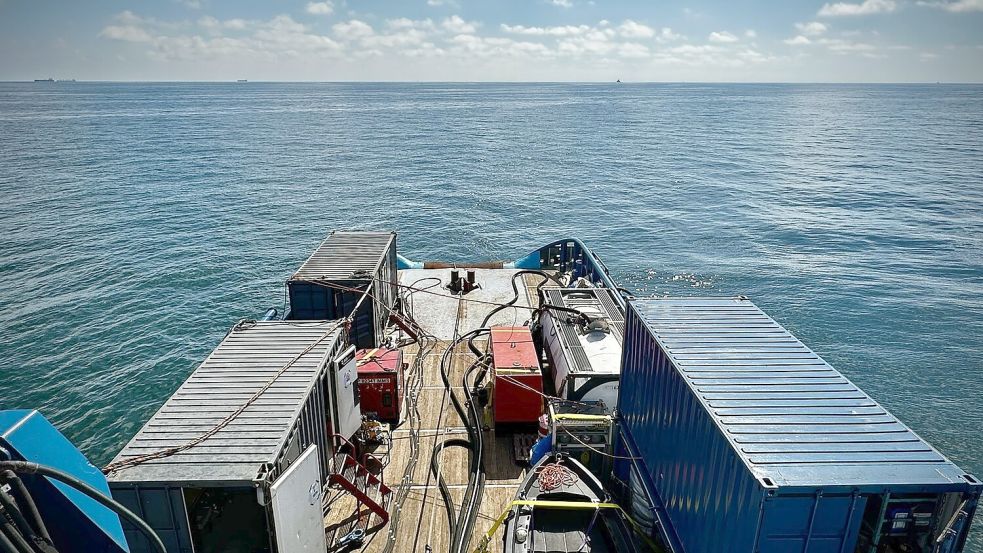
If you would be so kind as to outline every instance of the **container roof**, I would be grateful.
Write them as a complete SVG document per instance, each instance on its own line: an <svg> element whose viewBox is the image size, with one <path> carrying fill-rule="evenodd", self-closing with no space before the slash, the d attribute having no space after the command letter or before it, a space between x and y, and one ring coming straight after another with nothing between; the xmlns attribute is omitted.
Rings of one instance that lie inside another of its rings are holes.
<svg viewBox="0 0 983 553"><path fill-rule="evenodd" d="M630 302L735 450L760 480L768 479L780 486L966 483L963 472L805 345L746 298L669 298L638 300Z"/></svg>
<svg viewBox="0 0 983 553"><path fill-rule="evenodd" d="M396 236L395 232L363 232L335 231L328 236L289 280L353 280L353 273L364 271L371 274L378 269Z"/></svg>
<svg viewBox="0 0 983 553"><path fill-rule="evenodd" d="M186 444L208 432L243 405L293 359L300 355L254 402L222 429L201 443L179 453L116 471L109 476L110 482L237 483L249 483L258 475L263 465L274 461L341 333L339 323L331 321L268 321L236 326L116 457L113 462Z"/></svg>

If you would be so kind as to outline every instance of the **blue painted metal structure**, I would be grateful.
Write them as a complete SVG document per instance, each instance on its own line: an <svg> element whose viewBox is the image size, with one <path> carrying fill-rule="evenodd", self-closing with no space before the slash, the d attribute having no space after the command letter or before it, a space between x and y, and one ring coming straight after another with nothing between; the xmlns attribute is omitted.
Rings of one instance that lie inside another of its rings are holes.
<svg viewBox="0 0 983 553"><path fill-rule="evenodd" d="M745 298L678 298L629 301L619 401L623 453L632 456L664 528L664 538L675 551L689 553L756 552L852 553L857 546L861 523L886 499L922 494L946 494L946 501L957 498L966 515L936 551L961 551L981 489L980 483L954 465L803 344ZM626 481L630 463L621 460L615 474Z"/></svg>
<svg viewBox="0 0 983 553"><path fill-rule="evenodd" d="M610 276L610 272L600 259L581 241L575 238L568 238L551 243L531 252L525 256L510 263L505 264L505 268L526 269L555 270L562 272L572 271L575 278L585 278L604 288L615 290L620 289ZM625 307L624 298L619 294L614 294L621 308Z"/></svg>
<svg viewBox="0 0 983 553"><path fill-rule="evenodd" d="M21 477L35 501L56 546L61 553L113 553L129 551L120 520L115 513L84 494L61 482L43 476ZM56 468L72 475L110 497L109 486L101 471L90 463L54 426L36 410L0 410L0 460L29 461Z"/></svg>

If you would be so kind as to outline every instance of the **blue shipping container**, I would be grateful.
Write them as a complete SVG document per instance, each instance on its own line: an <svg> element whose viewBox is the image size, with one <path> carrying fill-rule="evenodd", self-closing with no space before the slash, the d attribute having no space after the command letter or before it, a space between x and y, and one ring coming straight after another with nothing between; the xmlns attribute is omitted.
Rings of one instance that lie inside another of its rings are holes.
<svg viewBox="0 0 983 553"><path fill-rule="evenodd" d="M662 536L679 553L755 552L845 553L883 551L956 552L962 549L981 490L980 482L958 468L743 296L739 298L684 298L633 300L628 305L619 402L623 451L637 458L634 465L665 529ZM621 460L615 473L626 481L630 462Z"/></svg>
<svg viewBox="0 0 983 553"><path fill-rule="evenodd" d="M336 231L330 234L287 282L290 302L290 309L285 318L291 320L328 320L345 318L352 314L366 290L370 296L358 308L349 332L352 343L362 348L378 347L389 319L389 314L398 295L396 287L396 234L392 232L370 232Z"/></svg>

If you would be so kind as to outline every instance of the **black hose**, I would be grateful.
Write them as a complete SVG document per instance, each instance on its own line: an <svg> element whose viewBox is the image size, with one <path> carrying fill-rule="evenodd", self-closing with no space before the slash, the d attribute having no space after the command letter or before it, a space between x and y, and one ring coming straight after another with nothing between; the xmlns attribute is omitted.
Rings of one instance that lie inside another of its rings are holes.
<svg viewBox="0 0 983 553"><path fill-rule="evenodd" d="M18 550L14 544L2 529L0 529L0 552L5 553L18 553Z"/></svg>
<svg viewBox="0 0 983 553"><path fill-rule="evenodd" d="M27 511L27 513L31 518L40 536L51 542L51 537L33 499L23 481L12 471L6 469L0 476L3 480L7 481L18 494L18 500Z"/></svg>
<svg viewBox="0 0 983 553"><path fill-rule="evenodd" d="M513 273L511 283L514 293L513 299L506 303L498 306L490 311L482 322L481 327L486 327L493 316L502 310L513 305L518 301L520 294L517 283L517 277L527 274L533 274L541 276L545 279L537 285L537 291L538 293L548 280L552 280L561 286L565 285L557 276L549 274L543 271L537 270L526 269L517 271Z"/></svg>
<svg viewBox="0 0 983 553"><path fill-rule="evenodd" d="M476 451L482 440L480 424L480 417L472 410L466 412L458 397L454 392L448 374L448 359L451 354L461 342L490 331L488 328L478 328L460 336L451 343L442 356L440 367L442 380L455 408L466 428L468 434L470 475L461 512L458 514L457 521L451 528L452 534L450 553L460 553L463 548L463 542L465 535L465 530L473 525L479 505L479 501L475 501L475 490L477 486L483 486L483 459L481 453ZM471 399L471 409L477 409L466 381L463 386ZM480 358L468 370L472 370L480 362ZM474 345L469 339L469 344Z"/></svg>
<svg viewBox="0 0 983 553"><path fill-rule="evenodd" d="M10 519L13 523L16 531L30 544L35 544L41 539L35 532L34 528L30 525L10 496L0 488L0 505L6 512ZM30 550L37 551L36 547L32 546Z"/></svg>
<svg viewBox="0 0 983 553"><path fill-rule="evenodd" d="M469 478L469 483L465 496L465 500L471 498L466 511L462 501L462 515L463 521L458 521L459 531L459 540L458 551L465 549L474 527L484 491L485 479L483 436L481 421L481 414L473 394L473 389L477 382L477 378L468 383L468 379L473 372L480 364L485 371L485 365L480 358L469 367L462 379L462 387L467 395L469 407L469 421L476 427L476 444L474 451L476 469Z"/></svg>
<svg viewBox="0 0 983 553"><path fill-rule="evenodd" d="M57 469L35 463L20 461L0 461L0 471L7 470L22 474L40 474L60 481L78 490L116 513L131 523L145 535L152 546L160 553L167 553L166 548L160 538L148 524L126 507L103 494L88 484L69 474Z"/></svg>
<svg viewBox="0 0 983 553"><path fill-rule="evenodd" d="M431 457L430 467L432 474L437 478L437 485L444 502L448 525L450 529L456 528L456 518L453 500L448 487L443 477L440 473L438 465L438 457L445 447L462 447L467 449L471 449L471 444L467 440L459 438L450 438L436 445L434 452Z"/></svg>
<svg viewBox="0 0 983 553"><path fill-rule="evenodd" d="M17 529L12 522L4 516L0 516L0 532L6 539L10 541L16 553L37 553L26 541L22 535Z"/></svg>

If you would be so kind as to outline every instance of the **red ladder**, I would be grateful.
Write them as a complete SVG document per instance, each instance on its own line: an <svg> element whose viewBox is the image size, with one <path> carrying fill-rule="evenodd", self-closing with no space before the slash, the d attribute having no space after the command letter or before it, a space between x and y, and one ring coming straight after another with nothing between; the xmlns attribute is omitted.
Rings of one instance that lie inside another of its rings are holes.
<svg viewBox="0 0 983 553"><path fill-rule="evenodd" d="M384 482L361 463L347 453L339 453L333 458L336 472L330 476L329 482L340 486L353 495L359 503L364 505L382 520L382 524L386 524L390 518L388 510L392 497L392 491Z"/></svg>

